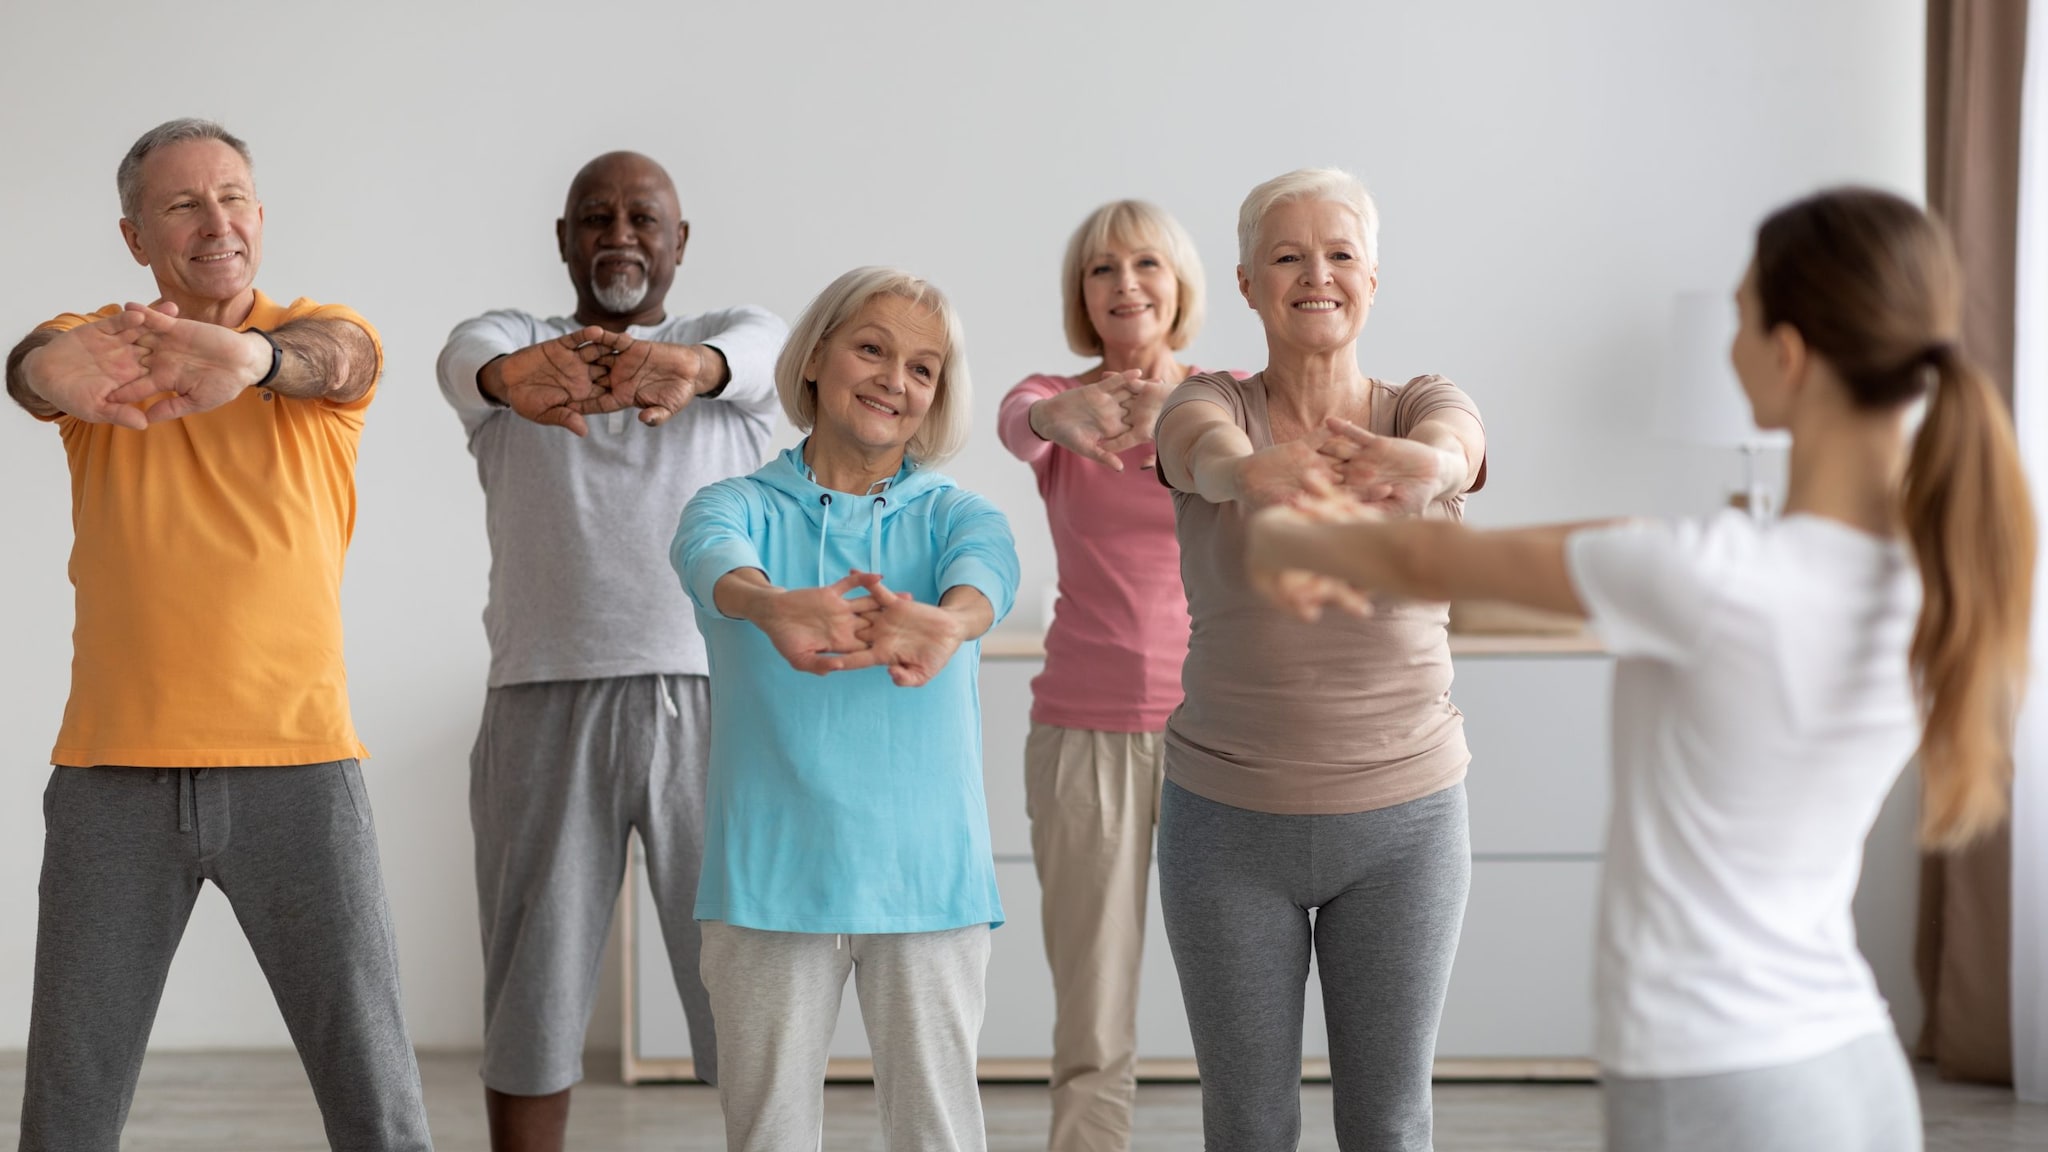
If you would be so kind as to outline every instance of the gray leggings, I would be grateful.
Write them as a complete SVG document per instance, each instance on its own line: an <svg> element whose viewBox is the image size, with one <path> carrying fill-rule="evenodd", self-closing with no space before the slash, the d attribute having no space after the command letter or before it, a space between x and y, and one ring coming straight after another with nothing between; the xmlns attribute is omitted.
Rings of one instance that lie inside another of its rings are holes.
<svg viewBox="0 0 2048 1152"><path fill-rule="evenodd" d="M1781 1066L1710 1075L1654 1079L1606 1076L1603 1087L1607 1148L1614 1152L1718 1152L1727 1148L1749 1152L1919 1152L1923 1145L1917 1090L1898 1038L1888 1032L1873 1034L1807 1060Z"/></svg>
<svg viewBox="0 0 2048 1152"><path fill-rule="evenodd" d="M1462 922L1471 869L1465 788L1461 784L1408 803L1369 812L1329 815L1279 815L1249 811L1204 799L1169 782L1164 787L1158 835L1162 909L1189 1020L1201 1079L1205 1146L1213 1152L1294 1152L1301 1136L1300 1085L1305 988L1312 946L1320 975L1328 1032L1338 1145L1346 1152L1430 1149L1432 1140L1431 1075L1438 1026Z"/></svg>

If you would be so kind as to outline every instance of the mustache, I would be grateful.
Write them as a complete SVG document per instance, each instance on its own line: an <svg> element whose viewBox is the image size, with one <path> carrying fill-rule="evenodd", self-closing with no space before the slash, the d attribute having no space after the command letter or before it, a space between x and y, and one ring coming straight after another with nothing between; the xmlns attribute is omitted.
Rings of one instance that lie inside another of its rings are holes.
<svg viewBox="0 0 2048 1152"><path fill-rule="evenodd" d="M637 251L621 250L617 251L600 251L595 254L592 263L592 274L596 275L600 266L605 264L630 263L644 273L648 271L649 264L647 258Z"/></svg>

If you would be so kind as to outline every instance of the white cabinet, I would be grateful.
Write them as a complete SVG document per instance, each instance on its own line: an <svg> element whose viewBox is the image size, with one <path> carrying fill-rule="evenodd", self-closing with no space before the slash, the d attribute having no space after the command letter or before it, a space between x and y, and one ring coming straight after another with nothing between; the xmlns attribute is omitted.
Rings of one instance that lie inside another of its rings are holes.
<svg viewBox="0 0 2048 1152"><path fill-rule="evenodd" d="M1473 760L1467 783L1474 858L1472 891L1439 1039L1440 1070L1486 1075L1589 1074L1591 1044L1591 957L1594 913L1607 803L1611 659L1572 644L1454 642L1456 702L1465 713ZM986 788L998 879L1008 923L996 932L988 974L988 1011L980 1046L985 1077L1044 1077L1054 1003L1040 932L1039 895L1025 814L1022 761L1030 704L1029 681L1042 667L1035 655L984 655L981 674ZM627 1079L662 1079L688 1075L688 1036L636 855L632 930L627 965ZM1155 871L1138 1007L1141 1071L1151 1075L1191 1075L1192 1046L1159 911ZM837 1075L861 1076L867 1053L854 995L846 995L832 1049ZM1310 974L1303 1051L1313 1073L1327 1050L1318 984Z"/></svg>

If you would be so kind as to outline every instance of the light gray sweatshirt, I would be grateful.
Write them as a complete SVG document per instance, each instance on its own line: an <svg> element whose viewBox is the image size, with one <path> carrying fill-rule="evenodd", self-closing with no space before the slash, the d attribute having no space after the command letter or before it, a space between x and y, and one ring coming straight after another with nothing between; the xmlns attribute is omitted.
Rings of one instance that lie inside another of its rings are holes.
<svg viewBox="0 0 2048 1152"><path fill-rule="evenodd" d="M642 426L634 409L587 418L589 436L583 440L562 428L535 424L482 397L475 382L478 370L491 359L582 328L570 317L540 319L518 311L492 311L456 326L438 360L439 386L462 420L485 494L492 561L484 620L491 651L489 686L648 674L706 674L709 667L690 603L678 587L666 556L684 506L707 483L754 472L766 458L778 402L771 374L788 329L781 319L760 308L738 307L627 330L636 339L715 346L726 358L731 379L715 398L698 398L658 428Z"/></svg>

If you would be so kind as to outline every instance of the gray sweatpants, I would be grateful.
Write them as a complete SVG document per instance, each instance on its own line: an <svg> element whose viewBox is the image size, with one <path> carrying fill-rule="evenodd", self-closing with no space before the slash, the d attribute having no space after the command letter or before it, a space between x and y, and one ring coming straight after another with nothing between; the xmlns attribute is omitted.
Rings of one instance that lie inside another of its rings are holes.
<svg viewBox="0 0 2048 1152"><path fill-rule="evenodd" d="M1924 1146L1917 1093L1906 1057L1896 1037L1888 1032L1871 1035L1815 1057L1784 1066L1702 1076L1648 1079L1606 1076L1603 1085L1607 1148L1614 1152L1917 1152Z"/></svg>
<svg viewBox="0 0 2048 1152"><path fill-rule="evenodd" d="M46 838L40 889L36 961L20 1145L23 1152L117 1152L169 966L204 881L216 883L231 905L275 996L310 1080L330 1146L338 1152L431 1150L416 1063L402 1011L394 935L381 877L371 812L355 760L299 766L199 769L55 768L44 795Z"/></svg>
<svg viewBox="0 0 2048 1152"><path fill-rule="evenodd" d="M729 1152L804 1152L822 1147L823 1079L846 980L852 973L870 1046L885 1148L890 1152L986 1152L986 1136L976 1074L977 1046L985 1011L985 983L991 932L987 925L924 933L836 935L762 931L707 920L702 926L703 974L719 1024L720 1095Z"/></svg>
<svg viewBox="0 0 2048 1152"><path fill-rule="evenodd" d="M471 761L471 807L485 973L485 1047L481 1076L488 1088L512 1095L544 1096L569 1088L582 1078L582 1053L604 949L627 860L629 832L637 830L646 853L649 885L688 1025L695 1072L706 1083L716 1083L716 1042L708 997L699 976L699 933L693 914L701 865L709 732L708 686L705 676L643 676L522 684L490 689Z"/></svg>
<svg viewBox="0 0 2048 1152"><path fill-rule="evenodd" d="M1311 947L1320 976L1329 1041L1336 1135L1344 1152L1428 1150L1432 1140L1431 1077L1438 1026L1462 922L1471 869L1465 790L1462 784L1401 805L1366 812L1330 815L1279 815L1250 811L1204 799L1169 782L1164 787L1158 837L1162 911L1188 1015L1201 1080L1205 1145L1212 1152L1293 1152L1299 1144L1303 1017Z"/></svg>

